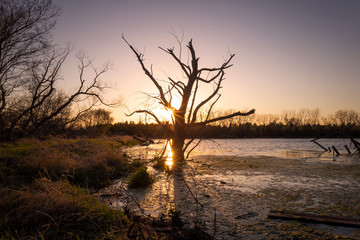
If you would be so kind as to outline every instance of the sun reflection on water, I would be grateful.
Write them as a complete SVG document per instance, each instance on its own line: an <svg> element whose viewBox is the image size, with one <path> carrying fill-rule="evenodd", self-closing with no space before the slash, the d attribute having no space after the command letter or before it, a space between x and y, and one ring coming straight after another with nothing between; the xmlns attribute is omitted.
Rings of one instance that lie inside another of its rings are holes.
<svg viewBox="0 0 360 240"><path fill-rule="evenodd" d="M170 170L172 169L173 163L173 152L172 152L170 147L168 144L167 148L167 152L168 152L165 163L166 167Z"/></svg>

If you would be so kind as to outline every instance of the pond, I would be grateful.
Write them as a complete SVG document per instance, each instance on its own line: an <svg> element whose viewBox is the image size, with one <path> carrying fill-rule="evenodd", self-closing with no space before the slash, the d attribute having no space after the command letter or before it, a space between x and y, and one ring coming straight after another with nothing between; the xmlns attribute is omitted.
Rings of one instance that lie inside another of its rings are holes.
<svg viewBox="0 0 360 240"><path fill-rule="evenodd" d="M268 156L284 158L301 159L316 158L316 160L332 160L335 155L332 149L333 145L339 152L341 157L338 156L337 160L344 160L348 154L345 145L349 148L352 153L356 150L352 142L348 139L320 139L315 141L324 147L332 151L325 151L320 147L311 141L313 139L292 139L272 138L256 139L215 139L203 140L195 150L191 153L190 157L207 156L205 155L218 156ZM154 144L147 146L137 146L124 150L129 152L134 157L145 159L151 158L157 154L161 149L164 146L163 141L157 141L158 144Z"/></svg>
<svg viewBox="0 0 360 240"><path fill-rule="evenodd" d="M210 233L219 239L287 239L293 237L309 238L345 236L355 239L360 238L359 230L352 228L321 225L269 219L267 215L270 210L279 209L301 212L338 216L360 217L360 159L358 154L349 157L344 145L348 146L353 153L353 146L348 139L319 139L318 143L327 148L335 146L341 154L337 156L332 152L326 152L308 139L222 139L203 141L193 152L190 158L185 164L182 174L167 174L162 171L154 169L151 160L162 148L163 144L159 143L144 147L140 146L124 149L134 158L138 158L147 162L148 171L156 177L155 183L147 189L133 190L129 191L133 200L133 209L141 209L143 214L155 217L166 217L171 209L179 209L185 222L191 225L200 224ZM124 183L120 181L114 187L115 188ZM112 205L120 204L113 200Z"/></svg>

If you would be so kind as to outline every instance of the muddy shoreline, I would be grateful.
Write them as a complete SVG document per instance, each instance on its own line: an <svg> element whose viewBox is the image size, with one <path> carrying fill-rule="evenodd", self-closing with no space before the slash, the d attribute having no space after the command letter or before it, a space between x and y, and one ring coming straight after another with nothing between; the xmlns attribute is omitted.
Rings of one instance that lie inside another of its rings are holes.
<svg viewBox="0 0 360 240"><path fill-rule="evenodd" d="M262 156L235 157L231 156L198 156L186 163L181 174L167 174L162 171L153 169L151 161L148 165L148 170L155 176L156 180L152 187L147 189L131 190L131 192L143 210L144 214L159 218L166 218L171 208L181 211L182 219L190 226L198 225L205 228L208 233L219 239L290 239L294 238L307 239L328 239L337 238L360 239L360 230L356 228L332 226L328 225L271 219L267 217L268 212L275 209L335 216L343 216L360 218L360 166L359 158L344 158L336 160L316 161L312 158L306 159L285 159L276 157Z"/></svg>

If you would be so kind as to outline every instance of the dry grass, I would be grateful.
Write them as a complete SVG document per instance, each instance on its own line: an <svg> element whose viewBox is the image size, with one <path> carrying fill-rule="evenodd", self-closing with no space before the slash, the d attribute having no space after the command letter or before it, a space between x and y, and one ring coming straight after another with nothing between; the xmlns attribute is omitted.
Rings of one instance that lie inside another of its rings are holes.
<svg viewBox="0 0 360 240"><path fill-rule="evenodd" d="M74 140L54 138L49 140L43 141L32 139L27 139L11 144L2 144L0 147L0 180L5 185L16 185L30 183L35 178L41 177L45 176L53 180L65 178L76 184L93 188L103 187L109 184L113 178L117 178L134 170L125 154L122 153L120 147L124 144L128 143L132 144L131 140L121 140L122 142L117 141L113 138L95 139L80 139Z"/></svg>
<svg viewBox="0 0 360 240"><path fill-rule="evenodd" d="M175 233L154 232L153 227L154 221L133 215L128 210L126 215L121 211L108 208L105 204L100 202L91 192L102 187L109 185L112 179L130 175L130 181L135 181L133 188L143 184L147 178L147 184L151 184L153 178L147 173L143 163L129 159L121 150L121 145L133 145L135 141L129 138L67 139L54 138L43 141L32 139L26 139L13 143L0 143L0 239L132 239L142 237L142 239L185 239L182 233ZM165 222L165 228L168 232L168 227Z"/></svg>
<svg viewBox="0 0 360 240"><path fill-rule="evenodd" d="M110 184L112 179L128 174L135 169L120 147L127 143L132 144L131 139L104 138L100 139L66 139L55 138L44 141L40 141L36 139L24 139L14 143L4 143L0 145L0 239L86 239L123 238L126 234L127 225L129 221L125 215L119 210L110 209L89 193L89 189L96 189Z"/></svg>
<svg viewBox="0 0 360 240"><path fill-rule="evenodd" d="M0 228L3 239L7 236L17 236L23 238L30 236L40 239L71 239L79 237L85 239L101 238L102 235L112 233L112 235L122 234L126 228L129 221L125 215L119 210L111 210L90 195L83 189L75 186L66 181L61 180L54 182L45 178L36 180L32 186L21 190L17 190L3 189L0 194L3 196L0 200L0 212L2 217L0 221Z"/></svg>

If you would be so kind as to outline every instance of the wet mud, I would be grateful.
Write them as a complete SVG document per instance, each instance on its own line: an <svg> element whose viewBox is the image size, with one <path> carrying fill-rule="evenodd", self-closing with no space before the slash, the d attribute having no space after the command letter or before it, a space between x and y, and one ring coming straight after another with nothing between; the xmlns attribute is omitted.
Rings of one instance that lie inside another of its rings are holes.
<svg viewBox="0 0 360 240"><path fill-rule="evenodd" d="M358 158L354 157L331 158L317 161L315 157L301 158L285 158L266 156L198 156L186 163L181 173L171 174L152 168L152 164L148 163L148 169L156 178L155 183L149 189L131 190L131 192L145 214L156 217L166 218L171 208L181 212L182 219L189 225L203 227L210 234L219 239L360 239L360 230L356 228L335 226L328 225L276 219L271 219L267 217L270 210L282 210L311 213L332 216L342 216L360 218L360 162Z"/></svg>

